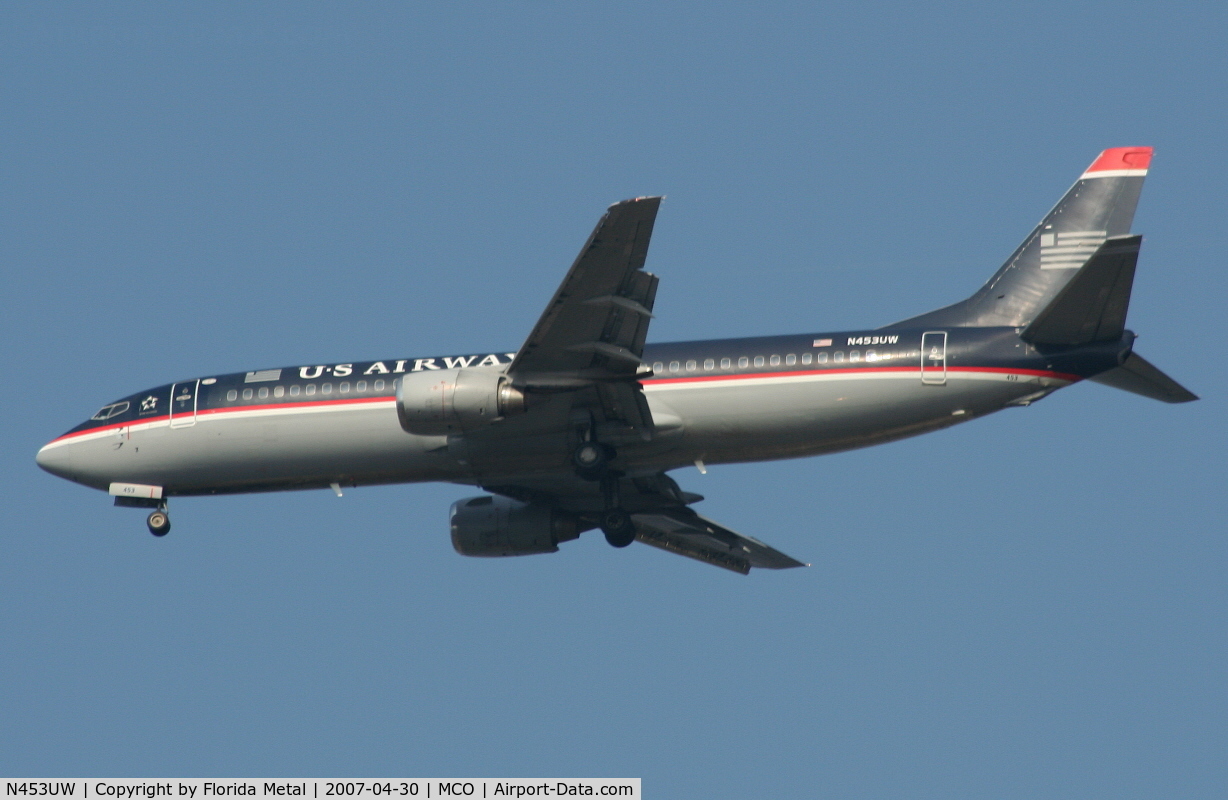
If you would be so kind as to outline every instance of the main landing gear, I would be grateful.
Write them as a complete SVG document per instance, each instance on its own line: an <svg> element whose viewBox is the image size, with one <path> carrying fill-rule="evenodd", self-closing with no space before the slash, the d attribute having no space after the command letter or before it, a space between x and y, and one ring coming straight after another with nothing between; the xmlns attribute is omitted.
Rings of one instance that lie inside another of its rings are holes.
<svg viewBox="0 0 1228 800"><path fill-rule="evenodd" d="M585 480L602 480L609 468L609 462L614 456L613 448L592 440L580 443L573 453L572 461L578 475Z"/></svg>
<svg viewBox="0 0 1228 800"><path fill-rule="evenodd" d="M628 547L636 538L636 529L630 514L623 509L615 507L606 509L600 516L600 526L607 541L612 546L618 548Z"/></svg>
<svg viewBox="0 0 1228 800"><path fill-rule="evenodd" d="M147 525L150 533L157 537L163 537L170 531L171 525L166 508L162 506L148 515L147 520Z"/></svg>
<svg viewBox="0 0 1228 800"><path fill-rule="evenodd" d="M620 472L610 469L609 465L616 454L613 448L591 438L591 433L589 438L578 445L572 455L572 462L578 476L585 480L600 481L604 502L598 523L609 545L619 548L628 547L636 538L636 529L630 514L621 507L619 487Z"/></svg>

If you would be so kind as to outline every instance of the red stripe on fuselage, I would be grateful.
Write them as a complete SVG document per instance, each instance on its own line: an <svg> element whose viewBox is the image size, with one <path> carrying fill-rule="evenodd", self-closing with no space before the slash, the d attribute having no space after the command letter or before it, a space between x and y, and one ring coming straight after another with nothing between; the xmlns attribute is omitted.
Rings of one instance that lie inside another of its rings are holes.
<svg viewBox="0 0 1228 800"><path fill-rule="evenodd" d="M642 384L649 385L691 383L750 379L842 374L887 373L920 373L920 366L902 366L900 367L872 367L807 370L798 370L779 372L692 376L673 378L653 378L641 380ZM945 372L976 372L998 374L1015 374L1033 377L1047 377L1073 382L1081 380L1080 376L1045 370L1037 370L1014 368L980 367L956 367L948 366ZM935 373L942 372L938 368Z"/></svg>
<svg viewBox="0 0 1228 800"><path fill-rule="evenodd" d="M396 400L394 396L380 396L376 397L352 398L320 401L306 401L283 403L255 404L244 406L226 407L201 410L197 412L198 416L239 411L280 409L365 404L377 402L388 402Z"/></svg>
<svg viewBox="0 0 1228 800"><path fill-rule="evenodd" d="M708 375L640 380L643 385L654 385L692 383L842 374L888 373L921 372L918 366L900 367L868 367L715 375ZM372 397L246 405L198 410L196 416L253 411L368 404L395 401L395 396ZM1014 374L1032 377L1046 377L1072 382L1082 380L1080 376L1044 370L990 367L948 367L946 372L976 372L998 374ZM130 421L115 423L65 434L53 440L50 444L90 434L170 420L168 414Z"/></svg>
<svg viewBox="0 0 1228 800"><path fill-rule="evenodd" d="M196 411L196 417L221 413L241 412L261 410L365 404L377 402L390 402L396 399L392 396L382 396L378 397L353 398L319 401L305 401L285 403L258 404L220 408L204 409ZM168 421L172 418L168 414L123 422L110 424L68 433L54 439L51 444L80 436L151 423ZM176 415L175 419L190 417L190 412L180 415Z"/></svg>
<svg viewBox="0 0 1228 800"><path fill-rule="evenodd" d="M54 439L49 444L85 435L155 422L165 421L169 419L169 415L161 415L159 416L149 417L131 421L110 424L68 433Z"/></svg>

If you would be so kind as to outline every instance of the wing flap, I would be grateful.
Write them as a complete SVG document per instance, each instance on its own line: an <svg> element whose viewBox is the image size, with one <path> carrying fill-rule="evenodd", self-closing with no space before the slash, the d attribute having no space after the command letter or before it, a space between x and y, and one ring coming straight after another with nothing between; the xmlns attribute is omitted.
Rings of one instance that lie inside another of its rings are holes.
<svg viewBox="0 0 1228 800"><path fill-rule="evenodd" d="M654 547L745 575L749 574L751 567L749 560L718 548L707 546L693 541L686 536L672 535L655 527L637 523L637 540Z"/></svg>
<svg viewBox="0 0 1228 800"><path fill-rule="evenodd" d="M747 575L751 568L782 569L809 566L753 538L733 531L686 508L655 513L634 514L633 519L637 528L637 539L643 543Z"/></svg>

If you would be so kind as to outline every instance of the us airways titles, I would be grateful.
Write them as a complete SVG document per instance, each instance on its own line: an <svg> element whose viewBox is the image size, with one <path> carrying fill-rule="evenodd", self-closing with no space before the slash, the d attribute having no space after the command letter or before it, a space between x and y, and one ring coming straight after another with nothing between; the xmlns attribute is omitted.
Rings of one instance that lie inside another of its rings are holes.
<svg viewBox="0 0 1228 800"><path fill-rule="evenodd" d="M300 379L316 379L326 374L338 377L346 377L356 374L366 376L446 369L499 366L510 363L515 358L516 353L493 353L472 355L422 358L328 365L300 366L298 373Z"/></svg>

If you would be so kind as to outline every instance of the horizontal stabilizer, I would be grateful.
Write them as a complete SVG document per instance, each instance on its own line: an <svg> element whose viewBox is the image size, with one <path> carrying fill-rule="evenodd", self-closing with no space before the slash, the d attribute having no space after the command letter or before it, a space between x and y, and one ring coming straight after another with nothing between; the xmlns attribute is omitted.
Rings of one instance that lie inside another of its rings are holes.
<svg viewBox="0 0 1228 800"><path fill-rule="evenodd" d="M1131 353L1124 364L1094 377L1089 380L1116 388L1170 403L1182 403L1200 399L1136 353Z"/></svg>
<svg viewBox="0 0 1228 800"><path fill-rule="evenodd" d="M661 549L747 575L751 568L783 569L808 565L790 557L751 537L739 534L689 510L637 513L632 516L637 530L637 540Z"/></svg>
<svg viewBox="0 0 1228 800"><path fill-rule="evenodd" d="M1071 346L1118 340L1123 336L1137 260L1142 239L1138 234L1108 238L1095 252L1053 299L1020 334L1022 339L1036 344L1067 345Z"/></svg>

